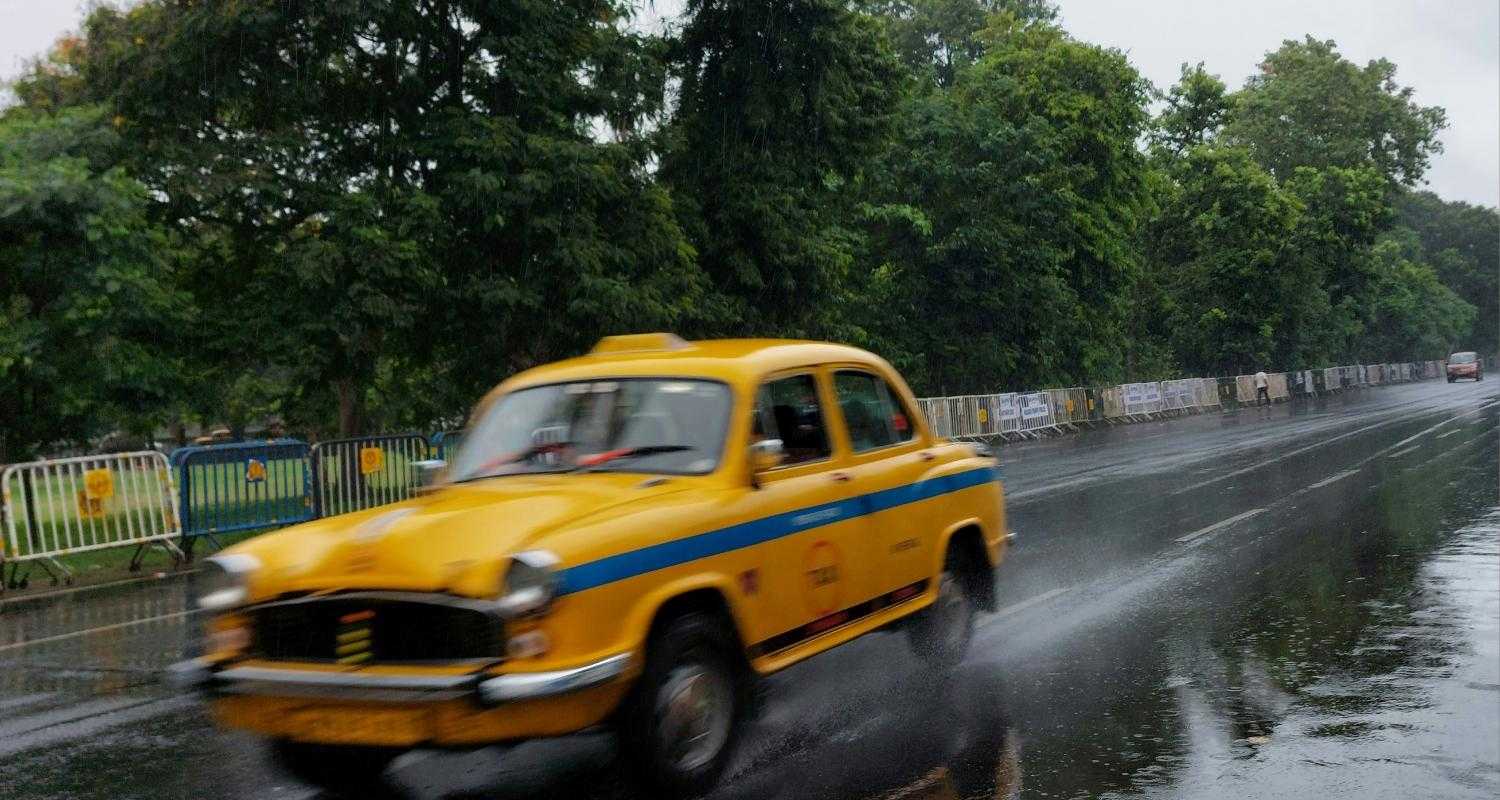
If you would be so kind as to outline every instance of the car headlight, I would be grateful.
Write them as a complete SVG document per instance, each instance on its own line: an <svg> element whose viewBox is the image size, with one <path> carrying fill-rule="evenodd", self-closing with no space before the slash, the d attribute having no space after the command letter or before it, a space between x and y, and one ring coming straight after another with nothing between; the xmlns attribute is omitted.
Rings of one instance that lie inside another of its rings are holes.
<svg viewBox="0 0 1500 800"><path fill-rule="evenodd" d="M248 554L219 554L208 559L198 577L199 589L197 603L199 608L209 611L225 611L243 604L248 597L248 582L251 575L261 567L259 560Z"/></svg>
<svg viewBox="0 0 1500 800"><path fill-rule="evenodd" d="M497 602L503 615L513 617L544 613L555 598L559 582L556 567L561 561L554 553L543 550L533 550L515 554L511 559L503 579L503 590Z"/></svg>

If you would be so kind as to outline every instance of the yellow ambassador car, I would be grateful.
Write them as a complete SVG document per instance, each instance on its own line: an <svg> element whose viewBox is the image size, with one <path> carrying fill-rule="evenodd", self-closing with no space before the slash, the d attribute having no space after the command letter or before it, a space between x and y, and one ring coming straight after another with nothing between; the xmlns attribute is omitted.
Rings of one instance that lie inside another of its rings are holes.
<svg viewBox="0 0 1500 800"><path fill-rule="evenodd" d="M982 447L935 438L901 377L883 359L845 345L769 340L686 342L666 333L605 338L589 355L529 370L502 383L477 406L462 447L429 492L406 502L303 524L232 547L208 560L197 602L212 613L203 656L173 667L179 682L205 689L221 724L269 736L275 756L297 776L335 792L359 790L405 748L477 746L613 726L627 765L661 793L689 794L709 789L727 762L758 678L877 629L903 625L918 656L939 669L958 663L969 644L976 610L994 605L994 572L1007 542L998 464Z"/></svg>

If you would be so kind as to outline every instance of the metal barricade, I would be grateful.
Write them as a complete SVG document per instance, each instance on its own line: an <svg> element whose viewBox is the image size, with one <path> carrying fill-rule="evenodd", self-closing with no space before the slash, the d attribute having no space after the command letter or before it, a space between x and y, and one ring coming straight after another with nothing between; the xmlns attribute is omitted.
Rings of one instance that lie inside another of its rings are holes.
<svg viewBox="0 0 1500 800"><path fill-rule="evenodd" d="M1021 424L1020 408L1017 399L1017 395L1013 393L1006 393L998 396L997 401L1000 417L1000 431L1002 435L1010 435L1019 433Z"/></svg>
<svg viewBox="0 0 1500 800"><path fill-rule="evenodd" d="M1214 378L1194 379L1195 404L1203 408L1217 407L1221 405L1221 401L1218 390L1218 383Z"/></svg>
<svg viewBox="0 0 1500 800"><path fill-rule="evenodd" d="M415 464L427 458L427 440L419 434L389 434L327 441L314 444L311 449L312 485L315 513L319 518L371 508L407 499L420 484L419 472Z"/></svg>
<svg viewBox="0 0 1500 800"><path fill-rule="evenodd" d="M466 432L463 428L458 430L442 431L433 434L429 442L431 455L435 458L446 461L452 458L457 448L462 444Z"/></svg>
<svg viewBox="0 0 1500 800"><path fill-rule="evenodd" d="M171 463L174 468L182 516L183 550L191 554L194 538L236 531L276 527L314 519L311 489L310 448L307 443L292 438L259 442L245 442L180 448L172 454Z"/></svg>
<svg viewBox="0 0 1500 800"><path fill-rule="evenodd" d="M39 563L55 580L71 580L71 570L56 560L60 556L117 547L136 546L129 568L136 571L148 545L161 546L176 559L182 557L173 540L182 536L174 482L166 457L155 450L11 464L0 471L0 488L3 492L4 549L0 554L0 578L6 561L14 563L7 583L13 586L25 585L25 578L17 575L22 562Z"/></svg>
<svg viewBox="0 0 1500 800"><path fill-rule="evenodd" d="M1020 422L1019 431L1024 432L1031 432L1053 426L1052 409L1048 396L1044 391L1017 395L1016 399L1020 415Z"/></svg>
<svg viewBox="0 0 1500 800"><path fill-rule="evenodd" d="M1284 400L1289 399L1289 394L1286 377L1285 373L1271 373L1267 375L1268 389L1268 394L1271 400Z"/></svg>
<svg viewBox="0 0 1500 800"><path fill-rule="evenodd" d="M1088 422L1091 418L1091 402L1087 390L1081 387L1074 387L1066 390L1066 402L1069 422L1076 424Z"/></svg>
<svg viewBox="0 0 1500 800"><path fill-rule="evenodd" d="M1107 420L1120 418L1125 416L1124 399L1124 386L1117 385L1113 386L1100 387L1096 390L1102 409L1102 417Z"/></svg>
<svg viewBox="0 0 1500 800"><path fill-rule="evenodd" d="M950 438L951 434L946 423L946 417L942 412L943 406L940 398L919 398L917 402L920 412L927 421L929 427L935 437L944 438Z"/></svg>

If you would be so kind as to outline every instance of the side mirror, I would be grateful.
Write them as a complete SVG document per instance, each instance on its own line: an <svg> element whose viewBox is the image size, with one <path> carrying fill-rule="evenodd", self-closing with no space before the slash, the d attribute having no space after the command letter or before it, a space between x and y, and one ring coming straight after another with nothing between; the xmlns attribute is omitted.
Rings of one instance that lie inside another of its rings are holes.
<svg viewBox="0 0 1500 800"><path fill-rule="evenodd" d="M785 456L783 442L779 439L764 439L751 444L749 448L749 455L750 467L752 475L769 470L781 465Z"/></svg>
<svg viewBox="0 0 1500 800"><path fill-rule="evenodd" d="M417 494L433 491L442 480L446 470L446 461L441 459L431 459L412 462L412 466L417 470L418 483Z"/></svg>

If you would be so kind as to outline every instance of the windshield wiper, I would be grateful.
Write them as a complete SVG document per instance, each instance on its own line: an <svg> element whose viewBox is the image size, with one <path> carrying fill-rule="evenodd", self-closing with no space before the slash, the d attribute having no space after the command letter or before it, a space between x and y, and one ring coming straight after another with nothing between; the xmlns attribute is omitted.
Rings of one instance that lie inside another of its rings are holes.
<svg viewBox="0 0 1500 800"><path fill-rule="evenodd" d="M560 441L535 444L523 450L508 454L502 455L483 464L475 473L453 482L459 483L493 476L494 471L501 467L531 459L539 455L559 451L574 444L570 441Z"/></svg>
<svg viewBox="0 0 1500 800"><path fill-rule="evenodd" d="M615 449L580 457L575 462L575 466L579 469L593 468L608 462L626 458L676 452L689 451L697 448L685 445L649 445L644 446Z"/></svg>

